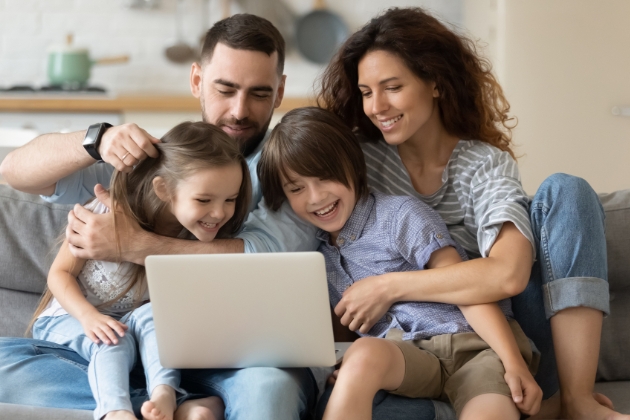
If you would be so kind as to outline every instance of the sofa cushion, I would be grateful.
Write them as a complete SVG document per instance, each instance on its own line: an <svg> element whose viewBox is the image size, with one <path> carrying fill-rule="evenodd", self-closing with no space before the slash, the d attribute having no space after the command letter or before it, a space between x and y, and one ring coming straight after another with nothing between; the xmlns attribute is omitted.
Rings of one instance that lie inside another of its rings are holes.
<svg viewBox="0 0 630 420"><path fill-rule="evenodd" d="M66 226L68 212L71 206L47 203L37 196L18 192L6 185L0 185L0 243L0 284L1 288L38 293L42 292L46 283L46 279L49 268L57 253L59 243L58 239Z"/></svg>
<svg viewBox="0 0 630 420"><path fill-rule="evenodd" d="M599 195L606 213L606 230L609 276L611 314L604 319L602 334L600 356L598 370L598 380L614 381L619 380L630 380L630 359L627 355L627 349L630 344L630 284L630 189L618 191L610 194Z"/></svg>

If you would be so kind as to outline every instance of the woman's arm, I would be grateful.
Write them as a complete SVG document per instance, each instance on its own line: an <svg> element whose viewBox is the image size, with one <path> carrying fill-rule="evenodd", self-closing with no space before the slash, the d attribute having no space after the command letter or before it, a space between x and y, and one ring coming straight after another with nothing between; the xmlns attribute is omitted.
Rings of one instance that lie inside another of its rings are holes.
<svg viewBox="0 0 630 420"><path fill-rule="evenodd" d="M532 251L531 244L512 223L505 223L488 257L463 262L453 247L443 248L433 253L427 265L429 270L390 273L366 278L356 282L344 292L341 300L335 308L335 313L341 317L341 323L355 329L361 328L361 332L367 332L392 304L401 301L426 301L464 305L473 305L494 302L516 295L524 289L529 279L532 261Z"/></svg>
<svg viewBox="0 0 630 420"><path fill-rule="evenodd" d="M84 296L77 281L78 275L85 264L85 260L74 257L69 250L67 241L64 241L57 256L52 265L48 277L48 287L53 295L67 312L81 323L87 336L98 344L100 339L107 344L117 344L118 340L114 331L122 337L127 326L112 318L101 314Z"/></svg>

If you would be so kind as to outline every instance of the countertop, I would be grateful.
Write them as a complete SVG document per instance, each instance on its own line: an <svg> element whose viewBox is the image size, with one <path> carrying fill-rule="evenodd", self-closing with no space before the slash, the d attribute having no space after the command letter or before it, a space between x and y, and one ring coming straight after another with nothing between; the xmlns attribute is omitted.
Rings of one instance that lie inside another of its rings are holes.
<svg viewBox="0 0 630 420"><path fill-rule="evenodd" d="M107 95L87 95L83 96L32 94L17 94L9 96L5 94L0 97L0 111L9 112L124 112L133 111L140 112L144 111L173 112L196 112L200 110L199 100L190 95L158 95L122 94L113 96ZM315 101L307 98L285 97L277 111L285 112L298 107L314 105Z"/></svg>

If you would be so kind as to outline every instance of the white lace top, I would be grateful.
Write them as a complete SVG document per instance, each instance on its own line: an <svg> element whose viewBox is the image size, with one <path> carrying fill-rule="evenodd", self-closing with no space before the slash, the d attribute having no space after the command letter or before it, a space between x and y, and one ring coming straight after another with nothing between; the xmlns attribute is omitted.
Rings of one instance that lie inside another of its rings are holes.
<svg viewBox="0 0 630 420"><path fill-rule="evenodd" d="M92 305L97 306L113 299L125 289L134 264L129 262L118 263L96 260L87 260L77 278L84 295ZM137 284L122 297L117 300L114 304L100 311L118 318L134 308L134 298L137 293L141 293L139 301L147 301L149 297L145 282ZM46 308L38 317L57 316L67 314L57 300L53 298ZM109 213L109 208L95 199L84 207L98 214ZM143 287L143 291L138 291L139 287Z"/></svg>

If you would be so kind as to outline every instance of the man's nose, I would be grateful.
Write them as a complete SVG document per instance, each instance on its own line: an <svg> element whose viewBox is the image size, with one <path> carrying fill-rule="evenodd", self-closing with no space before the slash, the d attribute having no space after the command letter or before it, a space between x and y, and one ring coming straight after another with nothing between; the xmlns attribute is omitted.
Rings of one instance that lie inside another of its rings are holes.
<svg viewBox="0 0 630 420"><path fill-rule="evenodd" d="M234 119L238 120L242 120L248 117L249 113L247 99L247 95L243 93L244 94L239 94L234 97L231 108L231 114Z"/></svg>

